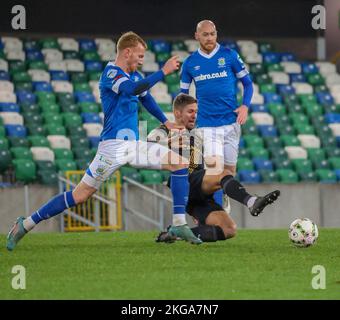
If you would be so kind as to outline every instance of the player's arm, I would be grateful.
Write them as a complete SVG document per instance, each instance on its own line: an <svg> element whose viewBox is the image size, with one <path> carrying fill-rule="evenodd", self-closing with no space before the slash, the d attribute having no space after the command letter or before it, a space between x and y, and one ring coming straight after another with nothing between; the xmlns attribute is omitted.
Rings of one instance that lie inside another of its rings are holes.
<svg viewBox="0 0 340 320"><path fill-rule="evenodd" d="M248 71L245 67L243 62L239 55L234 51L232 49L232 68L236 76L241 82L244 90L243 94L243 98L242 105L234 111L238 114L237 121L241 125L246 122L248 115L248 109L250 105L253 92L253 84Z"/></svg>
<svg viewBox="0 0 340 320"><path fill-rule="evenodd" d="M138 95L145 91L146 91L156 84L158 82L164 79L164 75L165 76L173 72L179 68L179 64L178 57L174 56L169 59L165 64L162 69L154 73L147 77L136 82L132 81L127 77L123 77L117 81L118 85L116 87L114 91L119 94L123 92L129 95Z"/></svg>
<svg viewBox="0 0 340 320"><path fill-rule="evenodd" d="M180 76L180 87L181 93L183 93L188 94L189 92L190 85L192 81L192 78L189 72L188 71L187 64L187 60L185 60L182 66Z"/></svg>
<svg viewBox="0 0 340 320"><path fill-rule="evenodd" d="M139 99L148 112L158 119L161 123L165 124L168 120L152 96L149 92L143 92L139 97Z"/></svg>

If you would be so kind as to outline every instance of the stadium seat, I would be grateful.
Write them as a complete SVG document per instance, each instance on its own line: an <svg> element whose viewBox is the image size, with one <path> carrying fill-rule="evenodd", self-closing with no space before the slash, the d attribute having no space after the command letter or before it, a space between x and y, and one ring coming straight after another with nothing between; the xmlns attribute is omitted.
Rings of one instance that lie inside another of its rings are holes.
<svg viewBox="0 0 340 320"><path fill-rule="evenodd" d="M335 172L327 169L318 169L315 171L319 182L322 183L334 183L338 180L337 179Z"/></svg>
<svg viewBox="0 0 340 320"><path fill-rule="evenodd" d="M0 112L0 116L2 119L3 124L8 125L21 125L21 127L24 123L22 115L16 112Z"/></svg>
<svg viewBox="0 0 340 320"><path fill-rule="evenodd" d="M55 158L54 155L53 151L50 148L46 147L31 147L30 150L33 156L34 161L51 161L53 162Z"/></svg>
<svg viewBox="0 0 340 320"><path fill-rule="evenodd" d="M239 170L238 173L241 183L252 184L260 183L261 181L261 177L259 173L255 171L247 170Z"/></svg>
<svg viewBox="0 0 340 320"><path fill-rule="evenodd" d="M85 130L88 137L93 137L100 136L101 132L102 132L103 126L101 124L95 123L86 123L82 125L84 129Z"/></svg>
<svg viewBox="0 0 340 320"><path fill-rule="evenodd" d="M49 142L52 149L61 149L59 148L66 149L71 149L71 144L70 139L65 136L66 135L48 135L47 138Z"/></svg>
<svg viewBox="0 0 340 320"><path fill-rule="evenodd" d="M64 148L54 148L53 150L55 157L57 160L62 159L66 159L73 160L74 158L72 151L68 149Z"/></svg>
<svg viewBox="0 0 340 320"><path fill-rule="evenodd" d="M300 134L296 137L300 140L301 146L307 149L310 148L320 148L321 145L320 140L317 136L310 134Z"/></svg>
<svg viewBox="0 0 340 320"><path fill-rule="evenodd" d="M120 168L121 175L122 177L126 177L141 183L142 181L142 177L138 170L134 168L126 166L124 166Z"/></svg>
<svg viewBox="0 0 340 320"><path fill-rule="evenodd" d="M26 159L14 159L13 162L15 170L15 176L17 181L21 181L25 183L33 182L36 178L36 168L35 164L32 160Z"/></svg>
<svg viewBox="0 0 340 320"><path fill-rule="evenodd" d="M84 124L87 123L96 123L100 124L101 122L100 116L96 113L82 113L81 116Z"/></svg>
<svg viewBox="0 0 340 320"><path fill-rule="evenodd" d="M21 137L17 137L15 136L13 137L8 137L8 140L10 144L10 147L23 147L27 148L31 145L29 145L29 141L25 138Z"/></svg>
<svg viewBox="0 0 340 320"><path fill-rule="evenodd" d="M260 169L259 173L261 177L262 182L265 183L274 183L279 181L279 178L276 172L275 171L261 170Z"/></svg>
<svg viewBox="0 0 340 320"><path fill-rule="evenodd" d="M328 162L329 162L332 168L333 169L335 170L340 169L340 157L330 157L329 159L328 157Z"/></svg>
<svg viewBox="0 0 340 320"><path fill-rule="evenodd" d="M281 135L280 138L282 142L285 147L292 146L300 146L300 142L297 138L296 136L292 135Z"/></svg>
<svg viewBox="0 0 340 320"><path fill-rule="evenodd" d="M297 183L299 180L298 176L293 170L287 169L278 169L276 172L279 178L279 181L282 183L290 184L291 183Z"/></svg>
<svg viewBox="0 0 340 320"><path fill-rule="evenodd" d="M44 121L43 120L43 116L41 114L37 114L32 112L28 112L23 114L24 120L24 122L25 126L32 125L42 125Z"/></svg>
<svg viewBox="0 0 340 320"><path fill-rule="evenodd" d="M244 135L243 138L245 142L247 147L263 147L264 145L263 139L260 137L256 135Z"/></svg>
<svg viewBox="0 0 340 320"><path fill-rule="evenodd" d="M305 183L316 182L318 180L317 177L316 173L312 171L308 172L302 172L298 171L298 175L301 181Z"/></svg>
<svg viewBox="0 0 340 320"><path fill-rule="evenodd" d="M59 159L55 161L57 167L57 171L62 171L77 170L77 166L75 162L73 160L67 159Z"/></svg>
<svg viewBox="0 0 340 320"><path fill-rule="evenodd" d="M237 164L237 171L242 170L254 170L254 165L252 161L250 159L246 158L239 158Z"/></svg>
<svg viewBox="0 0 340 320"><path fill-rule="evenodd" d="M27 131L26 127L22 126L23 125L7 124L9 125L5 125L5 128L7 136L9 137L13 136L18 137L26 137L27 135Z"/></svg>
<svg viewBox="0 0 340 320"><path fill-rule="evenodd" d="M253 147L248 148L249 153L254 160L254 158L259 159L268 159L269 157L269 151L262 147L257 147L255 146Z"/></svg>
<svg viewBox="0 0 340 320"><path fill-rule="evenodd" d="M273 165L271 161L266 159L265 159L255 158L257 159L253 159L253 163L257 171L264 170L268 170L272 171L273 169Z"/></svg>
<svg viewBox="0 0 340 320"><path fill-rule="evenodd" d="M89 161L93 159L93 156L89 148L87 147L83 147L76 145L76 147L72 148L72 151L74 155L75 159L85 159Z"/></svg>
<svg viewBox="0 0 340 320"><path fill-rule="evenodd" d="M272 162L274 166L277 170L280 169L293 169L293 165L292 165L291 161L285 158L284 158L274 157L276 158L272 158Z"/></svg>
<svg viewBox="0 0 340 320"><path fill-rule="evenodd" d="M90 146L93 150L93 148L97 149L100 141L100 137L88 137L90 144Z"/></svg>
<svg viewBox="0 0 340 320"><path fill-rule="evenodd" d="M163 179L162 175L159 171L153 170L147 170L143 169L139 171L142 178L143 185L144 184L158 184L162 183Z"/></svg>
<svg viewBox="0 0 340 320"><path fill-rule="evenodd" d="M295 171L300 173L303 172L309 172L313 171L312 164L312 163L310 160L301 158L295 158L297 159L292 159L291 161L294 167Z"/></svg>
<svg viewBox="0 0 340 320"><path fill-rule="evenodd" d="M57 185L58 181L58 177L57 173L53 170L38 170L38 171L37 175L40 182L44 185L53 186Z"/></svg>
<svg viewBox="0 0 340 320"><path fill-rule="evenodd" d="M47 135L61 135L65 136L66 135L66 131L65 127L55 124L49 124L44 126L44 130L46 131ZM32 132L31 134L33 134Z"/></svg>
<svg viewBox="0 0 340 320"><path fill-rule="evenodd" d="M7 139L3 137L0 137L0 150L8 150L9 146L9 143Z"/></svg>
<svg viewBox="0 0 340 320"><path fill-rule="evenodd" d="M1 174L7 170L10 166L12 162L12 158L11 154L9 150L1 150L0 148L0 172Z"/></svg>

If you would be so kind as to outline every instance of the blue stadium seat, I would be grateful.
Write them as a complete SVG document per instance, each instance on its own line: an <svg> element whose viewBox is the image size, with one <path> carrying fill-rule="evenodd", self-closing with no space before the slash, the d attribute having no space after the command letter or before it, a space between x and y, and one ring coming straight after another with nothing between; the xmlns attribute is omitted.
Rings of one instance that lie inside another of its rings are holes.
<svg viewBox="0 0 340 320"><path fill-rule="evenodd" d="M269 113L269 110L267 106L266 105L256 104L251 104L249 110L252 112L265 112Z"/></svg>
<svg viewBox="0 0 340 320"><path fill-rule="evenodd" d="M289 52L285 53L281 53L281 61L283 62L292 61L296 61L296 58L294 54Z"/></svg>
<svg viewBox="0 0 340 320"><path fill-rule="evenodd" d="M36 97L34 93L25 91L18 91L16 92L17 98L19 103L27 103L34 104L36 101Z"/></svg>
<svg viewBox="0 0 340 320"><path fill-rule="evenodd" d="M305 82L307 81L305 76L303 74L297 73L299 74L291 73L293 74L289 74L290 78L290 83L297 82Z"/></svg>
<svg viewBox="0 0 340 320"><path fill-rule="evenodd" d="M96 113L82 113L81 116L84 124L85 123L101 123L101 119L99 115Z"/></svg>
<svg viewBox="0 0 340 320"><path fill-rule="evenodd" d="M94 40L90 39L80 39L78 40L79 44L79 49L82 51L96 51L97 49L96 45Z"/></svg>
<svg viewBox="0 0 340 320"><path fill-rule="evenodd" d="M258 125L257 127L262 137L274 137L278 136L277 130L275 126L271 125Z"/></svg>
<svg viewBox="0 0 340 320"><path fill-rule="evenodd" d="M89 137L90 145L91 149L96 148L98 148L98 145L100 141L100 137Z"/></svg>
<svg viewBox="0 0 340 320"><path fill-rule="evenodd" d="M101 72L103 67L101 62L97 61L86 61L85 63L85 67L86 71L92 71Z"/></svg>
<svg viewBox="0 0 340 320"><path fill-rule="evenodd" d="M238 52L239 52L239 48L236 42L232 40L228 40L220 42L221 45L225 47L230 49L235 50Z"/></svg>
<svg viewBox="0 0 340 320"><path fill-rule="evenodd" d="M40 50L32 49L26 49L26 59L30 61L43 61L44 59L44 57L41 51Z"/></svg>
<svg viewBox="0 0 340 320"><path fill-rule="evenodd" d="M50 83L46 82L33 82L33 85L34 91L38 91L53 92L53 89Z"/></svg>
<svg viewBox="0 0 340 320"><path fill-rule="evenodd" d="M338 113L326 113L324 116L326 123L330 124L333 123L340 123L340 114Z"/></svg>
<svg viewBox="0 0 340 320"><path fill-rule="evenodd" d="M261 179L260 175L258 172L250 170L240 170L238 173L239 177L241 182L245 183L252 184L260 183Z"/></svg>
<svg viewBox="0 0 340 320"><path fill-rule="evenodd" d="M20 113L20 108L18 104L14 103L0 103L0 112L15 112Z"/></svg>
<svg viewBox="0 0 340 320"><path fill-rule="evenodd" d="M340 169L337 169L333 171L335 172L338 182L339 180L340 182Z"/></svg>
<svg viewBox="0 0 340 320"><path fill-rule="evenodd" d="M164 40L154 40L150 43L152 43L152 48L154 52L159 53L163 52L170 53L171 51L171 47L170 43Z"/></svg>
<svg viewBox="0 0 340 320"><path fill-rule="evenodd" d="M61 71L51 70L49 71L51 78L51 80L60 81L69 81L69 76L67 72Z"/></svg>
<svg viewBox="0 0 340 320"><path fill-rule="evenodd" d="M336 136L335 139L336 139L337 147L339 147L340 149L340 137L338 136Z"/></svg>
<svg viewBox="0 0 340 320"><path fill-rule="evenodd" d="M279 95L275 93L264 93L262 94L264 97L265 103L282 103L282 97Z"/></svg>
<svg viewBox="0 0 340 320"><path fill-rule="evenodd" d="M302 71L305 74L314 74L319 72L318 67L313 63L301 63Z"/></svg>
<svg viewBox="0 0 340 320"><path fill-rule="evenodd" d="M26 137L27 135L27 130L25 126L19 125L5 125L5 128L7 136L12 137Z"/></svg>
<svg viewBox="0 0 340 320"><path fill-rule="evenodd" d="M78 103L85 102L95 102L95 98L92 93L84 92L77 92L75 93L74 94L75 98Z"/></svg>
<svg viewBox="0 0 340 320"><path fill-rule="evenodd" d="M245 141L242 136L241 138L240 136L239 147L240 148L245 148Z"/></svg>
<svg viewBox="0 0 340 320"><path fill-rule="evenodd" d="M263 58L263 62L267 64L275 64L280 62L281 58L280 54L278 53L270 52L266 52L262 54Z"/></svg>
<svg viewBox="0 0 340 320"><path fill-rule="evenodd" d="M9 76L8 72L4 71L0 71L0 80L8 80L8 81L10 80L10 76Z"/></svg>
<svg viewBox="0 0 340 320"><path fill-rule="evenodd" d="M262 170L267 170L272 171L273 169L273 165L271 161L270 160L262 159L253 159L253 163L257 171Z"/></svg>
<svg viewBox="0 0 340 320"><path fill-rule="evenodd" d="M277 84L279 94L282 95L295 94L295 90L293 86L280 84L278 86Z"/></svg>
<svg viewBox="0 0 340 320"><path fill-rule="evenodd" d="M323 92L319 92L315 94L317 95L316 96L318 101L322 106L329 106L334 104L334 100L332 95L328 93Z"/></svg>

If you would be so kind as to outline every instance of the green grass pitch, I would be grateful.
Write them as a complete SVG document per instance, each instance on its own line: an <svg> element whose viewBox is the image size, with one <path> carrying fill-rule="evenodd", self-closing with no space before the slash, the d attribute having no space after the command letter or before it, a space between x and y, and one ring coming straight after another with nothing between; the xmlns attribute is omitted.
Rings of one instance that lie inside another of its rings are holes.
<svg viewBox="0 0 340 320"><path fill-rule="evenodd" d="M287 230L240 230L236 238L222 242L208 243L197 246L181 241L171 244L157 243L153 241L158 232L122 232L47 234L30 234L24 238L14 252L7 252L5 248L5 235L0 235L0 299L194 299L340 299L340 255L339 251L340 229L322 229L316 246L301 249L293 247L288 240ZM16 265L23 265L26 270L26 290L14 290L11 285L13 277L12 268ZM323 265L326 271L326 289L314 290L311 284L314 276L312 269L314 265Z"/></svg>

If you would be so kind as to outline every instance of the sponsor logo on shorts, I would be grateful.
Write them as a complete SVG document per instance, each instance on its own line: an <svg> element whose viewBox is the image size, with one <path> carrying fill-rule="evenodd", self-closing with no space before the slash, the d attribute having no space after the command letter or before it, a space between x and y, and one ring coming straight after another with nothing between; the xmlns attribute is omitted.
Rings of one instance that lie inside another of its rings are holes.
<svg viewBox="0 0 340 320"><path fill-rule="evenodd" d="M99 161L103 162L109 165L112 165L112 162L106 159L105 157L101 156L99 157Z"/></svg>

